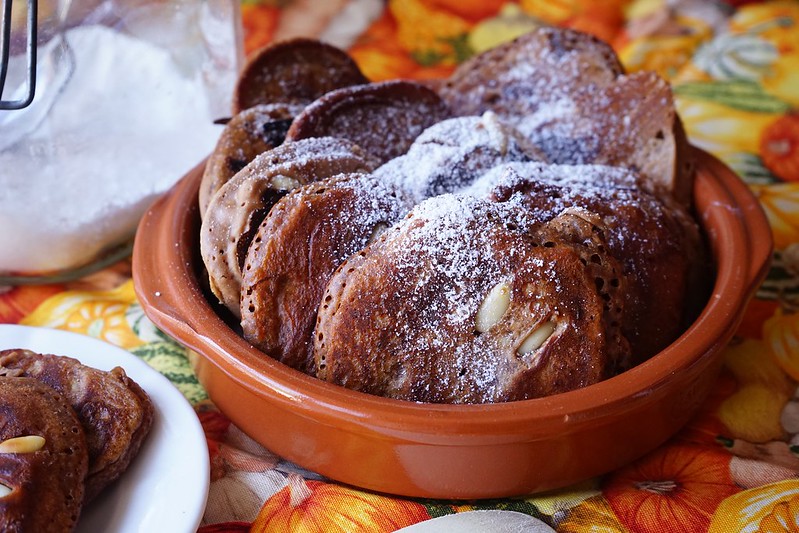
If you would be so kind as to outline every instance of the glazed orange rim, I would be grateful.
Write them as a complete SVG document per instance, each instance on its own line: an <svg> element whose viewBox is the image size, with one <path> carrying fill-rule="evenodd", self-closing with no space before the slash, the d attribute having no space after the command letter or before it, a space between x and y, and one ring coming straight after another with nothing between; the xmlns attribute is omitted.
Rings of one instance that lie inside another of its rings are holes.
<svg viewBox="0 0 799 533"><path fill-rule="evenodd" d="M709 357L732 337L746 303L765 276L772 250L771 230L759 204L743 182L713 156L695 148L700 163L695 188L697 210L701 215L700 224L713 234L713 254L717 261L717 274L712 295L698 318L675 342L649 360L617 376L577 390L541 398L504 403L472 405L424 404L375 396L351 390L313 378L265 356L232 331L213 310L202 291L195 275L196 251L184 245L197 239L196 203L201 173L196 168L147 212L140 225L134 250L134 281L137 294L153 322L182 343L196 351L241 386L269 399L273 405L306 413L309 418L337 419L340 426L380 426L397 435L426 433L443 436L479 434L487 428L530 435L535 430L534 421L545 426L552 420L574 424L629 411L664 387L674 375L697 365L710 364ZM156 292L154 280L137 275L137 263L148 263L152 272L167 272L163 286ZM215 323L231 334L214 340L202 334L202 326ZM194 318L184 316L182 309L194 309ZM726 247L722 256L719 245Z"/></svg>

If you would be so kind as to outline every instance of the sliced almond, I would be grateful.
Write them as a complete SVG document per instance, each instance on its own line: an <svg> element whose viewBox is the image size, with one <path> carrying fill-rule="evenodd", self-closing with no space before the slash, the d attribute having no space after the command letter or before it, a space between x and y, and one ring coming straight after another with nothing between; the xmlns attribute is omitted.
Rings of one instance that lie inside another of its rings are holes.
<svg viewBox="0 0 799 533"><path fill-rule="evenodd" d="M367 242L367 244L371 244L373 242L383 233L389 228L388 224L384 222L378 222L374 227L372 233Z"/></svg>
<svg viewBox="0 0 799 533"><path fill-rule="evenodd" d="M517 350L518 354L522 355L526 355L540 348L555 331L555 323L552 321L548 321L531 332L522 342Z"/></svg>
<svg viewBox="0 0 799 533"><path fill-rule="evenodd" d="M509 147L509 139L506 128L494 112L490 111L486 111L482 116L482 120L481 121L487 132L494 149L503 156L507 154Z"/></svg>
<svg viewBox="0 0 799 533"><path fill-rule="evenodd" d="M43 448L45 441L43 437L36 435L27 435L8 439L0 443L0 453L30 453L35 452Z"/></svg>
<svg viewBox="0 0 799 533"><path fill-rule="evenodd" d="M278 175L272 178L272 185L275 189L283 191L290 191L300 186L301 184L297 179L290 177L282 175Z"/></svg>
<svg viewBox="0 0 799 533"><path fill-rule="evenodd" d="M487 331L494 325L498 323L507 310L510 304L510 287L506 282L501 282L494 286L489 292L481 304L477 312L475 320L475 328L477 332L483 333Z"/></svg>
<svg viewBox="0 0 799 533"><path fill-rule="evenodd" d="M0 498L2 498L14 491L13 490L13 489L7 486L2 483L0 483Z"/></svg>

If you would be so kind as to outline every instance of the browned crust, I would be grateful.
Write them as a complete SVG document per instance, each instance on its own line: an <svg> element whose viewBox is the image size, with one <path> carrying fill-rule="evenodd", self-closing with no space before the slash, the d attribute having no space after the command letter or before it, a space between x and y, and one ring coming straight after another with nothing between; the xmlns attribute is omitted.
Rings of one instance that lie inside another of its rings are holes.
<svg viewBox="0 0 799 533"><path fill-rule="evenodd" d="M211 201L206 216L201 225L200 244L201 256L208 272L210 289L235 317L240 315L241 270L251 242L263 220L277 201L295 187L342 173L367 172L373 168L373 164L358 146L344 139L324 137L286 143L260 155L220 188Z"/></svg>
<svg viewBox="0 0 799 533"><path fill-rule="evenodd" d="M660 195L672 197L690 210L694 175L694 167L685 135L675 110L670 85L655 73L642 71L626 75L613 50L609 45L587 34L563 28L544 27L478 55L460 66L439 91L453 112L460 115L473 115L491 111L515 126L543 152L548 162L568 164L604 164L622 166L640 171L646 178L648 188Z"/></svg>
<svg viewBox="0 0 799 533"><path fill-rule="evenodd" d="M234 114L253 106L266 103L281 103L306 104L335 89L369 82L353 59L343 50L317 40L305 38L296 38L267 45L250 56L239 75L233 95L233 110Z"/></svg>
<svg viewBox="0 0 799 533"><path fill-rule="evenodd" d="M282 144L292 120L302 110L302 106L285 104L262 104L242 111L231 118L222 131L215 147L208 159L204 170L199 192L200 217L204 216L211 199L220 188L258 155Z"/></svg>
<svg viewBox="0 0 799 533"><path fill-rule="evenodd" d="M645 360L670 344L683 330L689 311L689 294L703 294L707 278L700 273L707 269L706 258L698 226L685 209L678 204L627 184L614 187L608 183L598 186L588 180L619 173L619 169L593 167L590 173L580 167L518 164L507 170L505 175L488 195L492 200L520 202L543 220L549 220L564 208L582 207L597 214L606 228L606 239L609 252L621 262L628 283L625 295L625 315L623 319L623 331L633 348L635 364Z"/></svg>
<svg viewBox="0 0 799 533"><path fill-rule="evenodd" d="M118 367L108 372L89 367L72 358L47 354L39 354L25 349L0 350L0 366L6 370L18 372L21 376L34 378L63 394L77 414L85 433L89 452L89 468L86 480L85 501L90 501L125 471L151 429L154 415L154 408L147 394Z"/></svg>
<svg viewBox="0 0 799 533"><path fill-rule="evenodd" d="M314 341L318 378L356 390L404 400L439 403L481 403L518 400L563 392L594 383L609 376L629 355L629 346L609 322L624 304L613 294L598 291L595 271L587 267L582 252L554 225L539 233L527 234L497 214L473 219L458 227L457 248L420 245L414 234L455 234L449 224L459 218L423 219L414 209L403 222L342 264L332 277L319 312ZM496 283L505 281L511 288L511 303L501 320L484 333L476 334L474 323L480 302ZM555 331L539 349L526 357L516 351L528 333L549 321L557 323ZM607 286L622 283L615 261L599 249L591 251L607 269ZM425 202L441 202L442 196Z"/></svg>
<svg viewBox="0 0 799 533"><path fill-rule="evenodd" d="M490 110L503 117L521 117L537 111L542 104L557 99L559 95L606 85L625 71L612 48L606 43L588 34L564 28L543 27L473 57L460 65L438 91L453 112L458 115L478 115Z"/></svg>
<svg viewBox="0 0 799 533"><path fill-rule="evenodd" d="M318 306L330 276L337 266L348 256L364 246L377 230L390 225L410 207L396 190L386 187L367 175L350 174L324 180L297 189L278 202L261 225L248 253L243 273L241 300L241 323L244 337L267 354L292 367L307 373L313 373L312 334Z"/></svg>
<svg viewBox="0 0 799 533"><path fill-rule="evenodd" d="M54 389L33 378L0 376L0 443L11 438L32 435L44 437L45 441L42 450L26 453L0 453L0 483L12 489L12 493L0 498L0 530L11 533L32 531L45 533L71 531L75 528L81 511L85 489L84 482L88 466L88 451L84 432L76 414L65 397Z"/></svg>
<svg viewBox="0 0 799 533"><path fill-rule="evenodd" d="M437 93L422 84L411 81L396 80L343 88L329 92L308 106L296 117L287 134L288 141L316 137L330 136L350 139L381 163L405 153L417 136L429 126L452 115Z"/></svg>

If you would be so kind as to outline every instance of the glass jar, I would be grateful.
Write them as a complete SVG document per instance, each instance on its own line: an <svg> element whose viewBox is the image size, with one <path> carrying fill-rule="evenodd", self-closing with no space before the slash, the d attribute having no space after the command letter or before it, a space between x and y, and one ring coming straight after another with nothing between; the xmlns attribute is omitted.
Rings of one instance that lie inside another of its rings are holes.
<svg viewBox="0 0 799 533"><path fill-rule="evenodd" d="M129 254L137 223L148 206L212 150L221 131L220 120L229 116L232 90L243 59L239 0L39 0L35 68L35 95L30 105L20 109L0 110L0 285L60 281L95 270ZM25 14L31 0L12 0L11 35L3 100L11 100L27 91Z"/></svg>

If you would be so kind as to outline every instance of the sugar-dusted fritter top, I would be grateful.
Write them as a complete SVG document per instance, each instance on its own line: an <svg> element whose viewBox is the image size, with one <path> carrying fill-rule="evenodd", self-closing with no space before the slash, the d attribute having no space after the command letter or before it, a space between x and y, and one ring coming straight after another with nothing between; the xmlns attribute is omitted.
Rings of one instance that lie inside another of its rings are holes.
<svg viewBox="0 0 799 533"><path fill-rule="evenodd" d="M464 196L441 195L418 204L402 221L340 266L331 280L320 310L314 339L317 377L356 390L404 400L439 403L482 403L526 399L562 392L598 382L629 365L629 345L620 333L623 281L619 264L604 250L601 223L585 211L568 212L548 223L536 225L526 210Z"/></svg>

